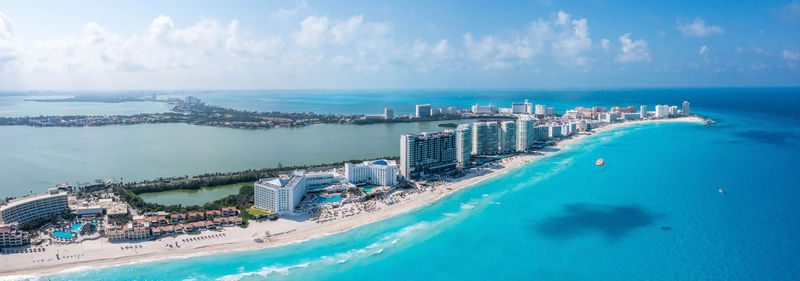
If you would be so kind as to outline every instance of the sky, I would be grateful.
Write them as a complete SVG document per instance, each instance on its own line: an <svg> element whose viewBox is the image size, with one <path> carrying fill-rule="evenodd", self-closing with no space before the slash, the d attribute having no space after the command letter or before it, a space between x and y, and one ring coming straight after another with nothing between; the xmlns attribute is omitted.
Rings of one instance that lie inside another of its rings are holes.
<svg viewBox="0 0 800 281"><path fill-rule="evenodd" d="M364 89L427 88L591 88L618 87L800 87L800 1L579 1L561 2L553 0L517 1L369 1L353 0L329 1L9 1L0 0L0 90L161 90L184 89Z"/></svg>

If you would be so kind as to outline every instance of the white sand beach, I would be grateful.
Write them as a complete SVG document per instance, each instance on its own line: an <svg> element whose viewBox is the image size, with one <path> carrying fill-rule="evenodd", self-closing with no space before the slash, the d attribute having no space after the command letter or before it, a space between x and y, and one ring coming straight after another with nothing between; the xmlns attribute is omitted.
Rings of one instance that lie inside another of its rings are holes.
<svg viewBox="0 0 800 281"><path fill-rule="evenodd" d="M167 237L151 241L111 243L105 238L74 244L46 246L45 252L0 255L0 280L7 279L33 278L37 276L135 263L148 262L166 259L231 252L255 250L302 242L341 232L388 218L428 205L457 191L524 164L533 162L547 157L553 153L537 153L519 155L500 160L496 165L490 165L457 180L437 187L433 190L406 195L400 202L390 205L379 204L379 209L324 223L318 223L304 216L281 218L276 221L255 222L251 221L248 228L230 227L220 231L205 231L198 235L180 235L176 237ZM704 123L704 119L697 117L682 117L680 118L634 121L608 125L594 130L592 134L627 126L651 123L674 122ZM553 147L556 151L587 137L587 134L577 134L571 138L561 141ZM254 234L262 238L266 230L273 235L260 243L254 239ZM194 241L186 241L191 238L199 238Z"/></svg>

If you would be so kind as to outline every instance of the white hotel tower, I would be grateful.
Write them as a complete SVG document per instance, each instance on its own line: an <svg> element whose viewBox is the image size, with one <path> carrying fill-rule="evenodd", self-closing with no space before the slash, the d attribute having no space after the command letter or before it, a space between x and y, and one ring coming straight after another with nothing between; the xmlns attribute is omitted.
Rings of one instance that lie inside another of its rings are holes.
<svg viewBox="0 0 800 281"><path fill-rule="evenodd" d="M290 213L294 213L294 209L300 202L305 194L306 190L305 171L301 170L293 171L290 179L274 178L269 178L261 179L254 184L254 204L256 208L281 214Z"/></svg>
<svg viewBox="0 0 800 281"><path fill-rule="evenodd" d="M359 184L364 183L383 186L393 186L397 184L397 165L386 160L379 160L373 162L365 161L360 165L348 163L344 163L344 173L348 182L355 184Z"/></svg>

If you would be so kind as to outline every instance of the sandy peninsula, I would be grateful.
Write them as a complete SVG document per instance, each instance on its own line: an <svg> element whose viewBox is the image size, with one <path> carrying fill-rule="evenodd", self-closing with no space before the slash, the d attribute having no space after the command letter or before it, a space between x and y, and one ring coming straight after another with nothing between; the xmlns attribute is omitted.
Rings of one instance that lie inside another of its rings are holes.
<svg viewBox="0 0 800 281"><path fill-rule="evenodd" d="M428 205L457 191L525 164L548 157L552 153L536 153L513 156L471 172L463 177L434 188L426 188L424 192L409 193L397 203L390 205L379 203L377 211L362 212L348 217L321 223L312 220L307 216L301 216L282 218L275 221L258 222L252 221L247 229L235 227L227 228L223 231L205 231L198 235L182 235L175 237L166 237L151 241L109 243L106 238L65 245L50 245L45 252L18 254L4 254L0 256L0 280L10 280L36 278L41 276L129 264L195 256L255 250L286 245L323 237L389 218ZM623 127L642 124L671 122L704 123L704 119L697 117L681 117L682 118L645 120L611 124L593 130L593 134ZM586 138L589 134L577 134L572 137L559 142L553 147L555 151ZM270 237L263 236L268 230Z"/></svg>

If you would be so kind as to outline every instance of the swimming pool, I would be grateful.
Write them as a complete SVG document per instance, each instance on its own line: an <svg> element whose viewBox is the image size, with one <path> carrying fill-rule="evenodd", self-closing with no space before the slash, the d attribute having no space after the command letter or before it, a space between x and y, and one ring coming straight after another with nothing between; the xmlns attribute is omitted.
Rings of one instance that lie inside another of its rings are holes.
<svg viewBox="0 0 800 281"><path fill-rule="evenodd" d="M327 197L323 196L319 196L318 202L323 203L330 203L337 202L343 199L339 196Z"/></svg>
<svg viewBox="0 0 800 281"><path fill-rule="evenodd" d="M373 188L371 187L364 187L366 188L362 188L361 190L366 193L367 193L367 194L372 192L373 190Z"/></svg>
<svg viewBox="0 0 800 281"><path fill-rule="evenodd" d="M72 233L64 231L54 231L52 235L58 238L67 239L74 238L75 235Z"/></svg>
<svg viewBox="0 0 800 281"><path fill-rule="evenodd" d="M78 232L83 224L84 223L79 222L77 223L75 223L68 229L72 231Z"/></svg>

